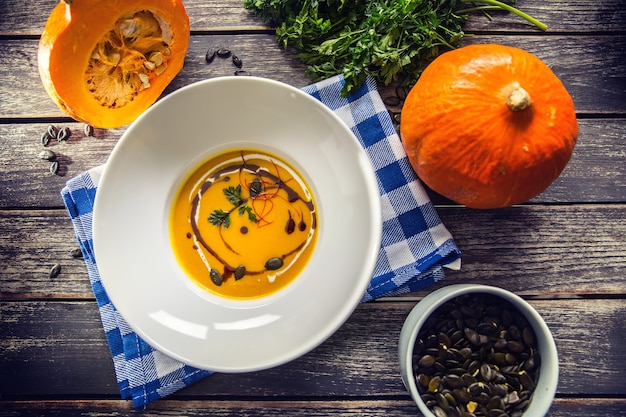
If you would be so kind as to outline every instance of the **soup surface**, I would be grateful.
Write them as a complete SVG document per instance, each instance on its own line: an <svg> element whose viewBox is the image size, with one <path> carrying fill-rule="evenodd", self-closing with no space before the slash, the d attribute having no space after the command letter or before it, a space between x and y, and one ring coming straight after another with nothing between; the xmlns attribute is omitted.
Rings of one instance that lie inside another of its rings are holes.
<svg viewBox="0 0 626 417"><path fill-rule="evenodd" d="M239 149L218 154L200 164L185 180L174 198L170 220L170 237L177 260L192 280L207 291L226 298L247 299L264 297L285 287L297 277L310 257L317 237L317 215L313 195L301 175L279 158L262 151L250 149Z"/></svg>

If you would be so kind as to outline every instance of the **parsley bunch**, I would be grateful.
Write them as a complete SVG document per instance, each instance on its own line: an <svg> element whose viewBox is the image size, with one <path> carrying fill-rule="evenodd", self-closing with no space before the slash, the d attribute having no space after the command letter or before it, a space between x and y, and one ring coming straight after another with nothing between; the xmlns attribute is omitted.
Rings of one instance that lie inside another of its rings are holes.
<svg viewBox="0 0 626 417"><path fill-rule="evenodd" d="M262 17L265 23L276 28L276 40L285 47L292 46L300 51L300 59L307 64L307 74L315 79L321 79L342 73L345 79L344 95L361 85L367 76L371 75L386 85L403 75L405 84L412 85L426 65L442 51L457 47L464 35L462 25L474 11L486 13L490 10L508 10L531 22L542 30L547 29L544 24L507 4L497 0L472 1L468 0L244 0L244 6Z"/></svg>

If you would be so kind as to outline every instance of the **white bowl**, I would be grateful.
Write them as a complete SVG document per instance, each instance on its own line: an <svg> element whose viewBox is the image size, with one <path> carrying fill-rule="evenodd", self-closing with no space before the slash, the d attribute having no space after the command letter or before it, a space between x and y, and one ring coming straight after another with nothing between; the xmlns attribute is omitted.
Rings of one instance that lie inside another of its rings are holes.
<svg viewBox="0 0 626 417"><path fill-rule="evenodd" d="M355 136L332 111L304 92L282 83L255 77L222 77L199 82L180 89L157 102L130 126L115 147L107 163L98 188L93 219L94 249L102 281L110 299L133 330L151 345L174 358L196 367L220 372L242 372L270 368L300 357L324 341L342 325L359 303L371 278L379 250L382 225L378 185L371 163ZM201 162L217 152L241 147L266 150L294 166L313 190L318 210L318 237L311 258L300 275L283 290L264 298L238 301L209 294L191 281L176 260L169 240L168 219L173 197L185 176Z"/></svg>
<svg viewBox="0 0 626 417"><path fill-rule="evenodd" d="M403 382L422 414L427 417L436 417L422 399L418 390L414 372L413 355L416 339L427 318L439 307L447 302L460 296L471 293L484 293L500 297L509 302L521 313L525 316L535 333L537 348L541 358L539 377L529 404L523 415L531 417L541 417L547 414L553 400L557 388L559 371L557 349L549 328L533 307L520 297L506 290L492 286L469 284L458 284L444 287L429 294L416 305L407 317L401 331L399 345L399 357L400 369Z"/></svg>

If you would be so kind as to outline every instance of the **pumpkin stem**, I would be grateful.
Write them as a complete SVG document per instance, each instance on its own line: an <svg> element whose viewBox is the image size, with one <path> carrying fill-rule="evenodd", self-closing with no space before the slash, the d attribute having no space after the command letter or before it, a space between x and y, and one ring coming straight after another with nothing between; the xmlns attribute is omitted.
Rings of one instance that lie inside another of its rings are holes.
<svg viewBox="0 0 626 417"><path fill-rule="evenodd" d="M507 105L511 111L515 112L524 110L532 105L532 101L530 95L526 90L521 87L518 87L511 91L506 100Z"/></svg>

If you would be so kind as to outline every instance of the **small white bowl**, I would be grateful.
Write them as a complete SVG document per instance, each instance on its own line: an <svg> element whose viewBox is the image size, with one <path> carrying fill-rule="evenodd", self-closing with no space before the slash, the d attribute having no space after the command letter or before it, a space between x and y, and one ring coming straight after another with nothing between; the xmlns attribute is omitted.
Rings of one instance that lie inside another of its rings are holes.
<svg viewBox="0 0 626 417"><path fill-rule="evenodd" d="M431 293L418 303L408 315L401 331L399 345L399 360L402 379L406 388L424 416L429 417L436 417L422 399L417 387L413 364L415 343L418 335L427 318L443 304L460 296L472 293L482 293L500 297L512 304L518 311L524 315L534 330L537 346L541 359L539 377L528 407L524 412L523 416L541 417L546 415L551 405L557 388L559 367L556 345L549 329L541 317L532 306L520 297L506 290L492 286L469 284L458 284L444 287Z"/></svg>

